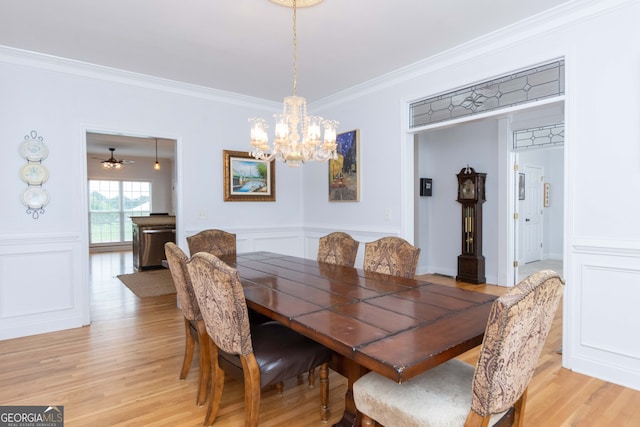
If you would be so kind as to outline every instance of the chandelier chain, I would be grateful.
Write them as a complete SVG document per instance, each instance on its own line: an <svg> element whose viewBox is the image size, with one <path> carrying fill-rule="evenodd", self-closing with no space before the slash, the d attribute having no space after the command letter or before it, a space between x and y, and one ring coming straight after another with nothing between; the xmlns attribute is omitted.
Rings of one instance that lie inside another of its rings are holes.
<svg viewBox="0 0 640 427"><path fill-rule="evenodd" d="M296 96L297 86L297 32L296 19L297 15L296 10L297 10L296 5L296 0L293 0L293 96Z"/></svg>

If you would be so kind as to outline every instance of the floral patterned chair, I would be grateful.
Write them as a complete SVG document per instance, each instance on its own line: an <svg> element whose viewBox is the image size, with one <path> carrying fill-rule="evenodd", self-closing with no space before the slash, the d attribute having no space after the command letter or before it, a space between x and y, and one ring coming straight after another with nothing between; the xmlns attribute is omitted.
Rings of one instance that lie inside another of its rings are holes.
<svg viewBox="0 0 640 427"><path fill-rule="evenodd" d="M210 366L208 346L208 337L195 294L186 265L188 258L178 246L172 242L167 242L165 246L165 254L177 293L177 297L184 317L185 337L186 337L184 357L179 379L185 379L190 369L196 344L198 342L200 366L200 379L198 387L197 400L198 407L203 405L206 400L210 375Z"/></svg>
<svg viewBox="0 0 640 427"><path fill-rule="evenodd" d="M359 243L348 234L343 232L334 232L319 238L319 245L317 259L320 262L338 265L343 265L353 267L356 259Z"/></svg>
<svg viewBox="0 0 640 427"><path fill-rule="evenodd" d="M191 256L199 252L207 252L219 257L236 254L236 235L222 230L214 229L207 229L186 238L189 250Z"/></svg>
<svg viewBox="0 0 640 427"><path fill-rule="evenodd" d="M365 243L364 266L364 270L367 271L404 277L413 278L416 270L420 252L420 248L415 247L402 238L396 237L385 237L372 242Z"/></svg>
<svg viewBox="0 0 640 427"><path fill-rule="evenodd" d="M541 352L552 324L563 291L563 282L557 273L550 270L543 270L528 277L495 301L491 308L479 357L476 368L454 358L400 385L371 371L359 379L352 385L356 408L364 415L362 426L374 426L374 420L388 427L492 426L496 424L522 426L528 385L534 373Z"/></svg>
<svg viewBox="0 0 640 427"><path fill-rule="evenodd" d="M321 420L326 422L329 416L328 401L329 388L328 363L333 356L330 350L275 321L250 326L244 293L237 271L210 253L201 252L194 255L187 264L209 337L210 356L212 373L211 396L204 425L211 425L215 421L221 401L225 374L243 378L245 387L245 426L257 426L260 402L260 392L264 387L277 384L315 368L320 367Z"/></svg>
<svg viewBox="0 0 640 427"><path fill-rule="evenodd" d="M236 235L219 229L207 229L186 238L190 254L192 256L199 252L205 252L210 253L218 257L222 257L236 255ZM266 316L256 312L253 310L249 310L250 321L252 324L262 323L273 320Z"/></svg>

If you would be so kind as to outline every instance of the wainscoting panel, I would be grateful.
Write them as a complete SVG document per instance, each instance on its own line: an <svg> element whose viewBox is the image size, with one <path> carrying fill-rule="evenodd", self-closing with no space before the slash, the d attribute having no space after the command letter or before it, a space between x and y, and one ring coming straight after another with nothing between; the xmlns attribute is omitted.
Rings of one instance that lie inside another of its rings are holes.
<svg viewBox="0 0 640 427"><path fill-rule="evenodd" d="M7 285L0 288L0 318L5 318L71 309L73 307L72 278L71 266L72 262L72 251L60 250L53 250L46 252L39 252L6 254L0 257L0 270L3 276L2 282ZM53 272L60 281L60 286L51 286Z"/></svg>
<svg viewBox="0 0 640 427"><path fill-rule="evenodd" d="M349 234L351 237L360 242L355 262L355 267L362 268L364 260L364 255L365 243L377 240L383 237L392 236L402 237L397 233L390 230L381 230L378 232L350 229L342 229L314 227L312 228L305 228L304 246L305 250L304 258L316 259L319 245L319 239L324 236L336 231L341 231Z"/></svg>
<svg viewBox="0 0 640 427"><path fill-rule="evenodd" d="M222 227L225 231L236 234L236 248L238 253L243 253L259 251L268 251L316 260L319 238L336 230L336 227L328 228L318 226L301 228L291 227L255 228L244 228ZM379 229L374 231L357 229L339 229L348 233L355 239L361 242L356 260L356 267L362 267L364 256L364 243L376 240L386 236L399 236L397 230ZM196 229L190 227L185 230L184 237L192 235L206 228ZM178 238L179 246L187 248L185 240Z"/></svg>
<svg viewBox="0 0 640 427"><path fill-rule="evenodd" d="M640 327L640 317L638 313L638 301L640 301L640 249L609 242L591 246L580 245L574 254L571 269L574 282L569 281L565 290L566 305L573 314L566 330L570 334L565 339L568 345L569 367L575 371L607 380L625 386L640 390L640 342L637 338Z"/></svg>
<svg viewBox="0 0 640 427"><path fill-rule="evenodd" d="M0 238L0 339L4 339L41 333L82 326L84 322L83 295L87 294L81 283L84 271L79 238L75 235L52 235L50 239L40 236L24 236L7 240Z"/></svg>
<svg viewBox="0 0 640 427"><path fill-rule="evenodd" d="M236 249L237 253L243 253L259 251L266 251L295 256L303 256L302 239L301 235L302 231L301 228L290 227L256 228L244 228L222 227L224 231L236 234ZM206 228L197 229L188 228L183 236L191 236ZM186 241L181 245L181 239L178 244L188 255Z"/></svg>
<svg viewBox="0 0 640 427"><path fill-rule="evenodd" d="M300 256L301 250L301 239L299 234L291 235L269 236L255 236L252 240L252 247L251 251L267 251L296 256Z"/></svg>
<svg viewBox="0 0 640 427"><path fill-rule="evenodd" d="M640 316L637 315L640 298L640 269L582 265L582 326L581 345L625 357L640 358L640 339L618 340L612 338L617 334L612 334L612 331L628 331L634 333L640 333ZM602 307L616 307L616 310L607 315L602 314ZM622 295L634 295L638 298L621 298Z"/></svg>

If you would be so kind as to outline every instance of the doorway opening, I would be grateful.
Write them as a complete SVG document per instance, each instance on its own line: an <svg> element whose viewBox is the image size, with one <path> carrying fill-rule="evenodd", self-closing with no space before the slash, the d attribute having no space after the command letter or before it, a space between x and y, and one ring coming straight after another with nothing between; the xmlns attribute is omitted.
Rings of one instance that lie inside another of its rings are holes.
<svg viewBox="0 0 640 427"><path fill-rule="evenodd" d="M175 189L175 164L176 140L168 138L136 136L102 132L86 132L87 159L89 242L90 252L132 250L132 231L131 216L159 213L175 215L176 198Z"/></svg>
<svg viewBox="0 0 640 427"><path fill-rule="evenodd" d="M525 221L527 216L520 213L523 208L520 203L537 200L537 211L545 218L537 218L542 244L538 243L540 261L563 261L564 148L562 144L552 147L515 150L513 143L513 131L564 122L564 99L558 99L541 105L515 108L508 113L500 112L485 117L435 125L414 135L413 158L407 164L413 166L410 181L417 182L423 177L432 178L434 188L432 197L421 197L414 191L411 200L415 203L409 211L414 212L413 221L414 241L424 249L427 265L422 264L423 272L457 276L457 256L461 253L459 232L460 226L460 207L456 200L456 185L455 174L463 167L469 165L478 171L487 173L487 202L483 205L485 238L483 244L483 254L486 258L487 282L504 286L514 286L527 271L521 258L523 237L520 232L524 229L515 218ZM530 184L536 188L524 189L525 200L519 200L519 174L527 167ZM551 184L551 206L543 208L545 183ZM514 169L515 162L519 163L520 171Z"/></svg>
<svg viewBox="0 0 640 427"><path fill-rule="evenodd" d="M562 143L555 146L526 150L516 150L516 156L518 187L518 197L515 204L515 211L518 215L515 226L514 241L516 267L515 284L532 273L544 269L551 269L563 276L563 261L564 246L563 242L564 192L564 147Z"/></svg>
<svg viewBox="0 0 640 427"><path fill-rule="evenodd" d="M126 182L149 183L149 194L123 191L116 196L126 199L125 192L134 199L138 196L148 197L149 205L129 203L129 208L134 204L140 209L133 211L134 215L158 213L177 215L177 163L176 158L177 140L172 138L126 135L114 132L86 130L86 224L87 257L89 284L86 291L87 303L85 315L87 325L91 320L95 311L99 317L102 310L94 311L95 306L103 303L100 297L105 291L104 287L120 286L123 294L128 293L115 277L120 274L134 273L133 258L132 226L126 207L122 209L105 209L118 211L117 215L121 216L117 234L122 233L124 237L116 242L91 243L91 229L89 225L91 220L91 190L90 181ZM121 168L105 168L101 162L109 158L110 148L116 148L113 152L116 160L126 159ZM133 295L125 300L127 305L135 302L137 298ZM159 170L154 167L157 161L160 166ZM91 255L104 255L97 259ZM118 203L127 205L127 201Z"/></svg>

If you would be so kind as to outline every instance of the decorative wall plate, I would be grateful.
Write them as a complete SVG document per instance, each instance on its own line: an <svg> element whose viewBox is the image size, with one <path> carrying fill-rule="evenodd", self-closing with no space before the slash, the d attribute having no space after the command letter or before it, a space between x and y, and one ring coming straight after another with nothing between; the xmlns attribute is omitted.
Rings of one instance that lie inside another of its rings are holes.
<svg viewBox="0 0 640 427"><path fill-rule="evenodd" d="M45 158L46 158L49 153L47 146L41 141L36 140L32 139L27 139L21 143L19 150L22 157L29 161L40 161Z"/></svg>
<svg viewBox="0 0 640 427"><path fill-rule="evenodd" d="M26 163L20 170L20 176L23 181L30 185L40 185L48 179L48 170L44 166L39 163Z"/></svg>
<svg viewBox="0 0 640 427"><path fill-rule="evenodd" d="M40 187L28 187L23 193L21 198L23 204L29 208L36 209L40 208L48 203L48 195L46 191Z"/></svg>

